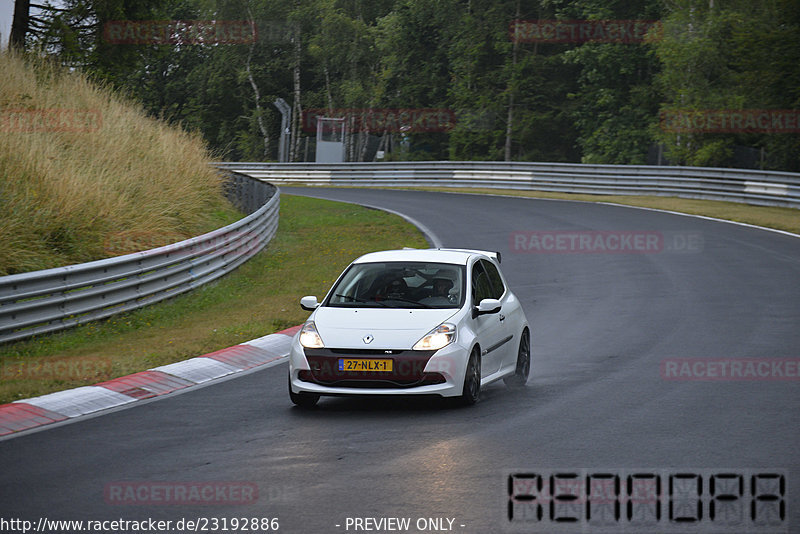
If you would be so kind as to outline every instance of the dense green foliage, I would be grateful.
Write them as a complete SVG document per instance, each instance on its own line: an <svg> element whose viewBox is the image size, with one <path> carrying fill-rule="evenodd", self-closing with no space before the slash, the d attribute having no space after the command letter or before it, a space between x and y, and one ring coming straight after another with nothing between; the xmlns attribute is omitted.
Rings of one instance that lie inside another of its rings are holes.
<svg viewBox="0 0 800 534"><path fill-rule="evenodd" d="M39 12L44 22L27 46L39 46L140 100L150 113L199 131L220 157L233 160L274 160L277 156L280 114L272 102L282 97L293 107L291 160L313 159L314 133L302 130L303 109L447 109L456 116L455 126L447 131L351 130L347 148L348 160L373 160L379 148L391 159L523 160L634 164L663 163L800 170L800 137L797 133L679 132L665 130L660 115L667 111L767 109L791 110L800 108L800 0L436 0L99 0L63 0L64 10ZM103 29L110 20L210 20L252 20L259 31L254 44L120 44L103 37ZM541 41L516 43L510 30L514 20L555 20L569 21L660 21L662 29L634 42Z"/></svg>

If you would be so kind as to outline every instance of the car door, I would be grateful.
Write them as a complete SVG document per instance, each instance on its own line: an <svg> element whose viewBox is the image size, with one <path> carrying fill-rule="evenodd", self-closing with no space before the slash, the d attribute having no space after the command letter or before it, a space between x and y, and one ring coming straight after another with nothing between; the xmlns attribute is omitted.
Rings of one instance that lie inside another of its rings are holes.
<svg viewBox="0 0 800 534"><path fill-rule="evenodd" d="M502 308L499 313L479 315L473 318L473 328L476 333L481 349L481 376L485 377L497 372L500 368L506 356L510 339L506 331L505 319ZM497 289L493 286L490 275L487 269L485 260L478 260L473 265L471 272L472 306L477 306L484 298L497 298Z"/></svg>
<svg viewBox="0 0 800 534"><path fill-rule="evenodd" d="M518 315L519 311L518 303L506 286L497 266L493 262L485 260L481 260L484 268L492 285L492 297L500 301L502 305L499 315L500 324L503 331L502 340L505 340L504 344L496 350L502 353L500 356L501 361L500 366L505 367L516 364L518 339L516 342L514 337L517 333L515 326L519 321Z"/></svg>

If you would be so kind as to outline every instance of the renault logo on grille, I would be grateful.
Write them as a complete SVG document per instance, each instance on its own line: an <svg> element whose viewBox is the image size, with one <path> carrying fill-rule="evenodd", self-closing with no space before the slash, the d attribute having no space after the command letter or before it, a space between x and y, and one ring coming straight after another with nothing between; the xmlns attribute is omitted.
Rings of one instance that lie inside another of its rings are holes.
<svg viewBox="0 0 800 534"><path fill-rule="evenodd" d="M365 344L368 344L372 342L374 338L373 337L372 335L368 335L363 338L362 339Z"/></svg>

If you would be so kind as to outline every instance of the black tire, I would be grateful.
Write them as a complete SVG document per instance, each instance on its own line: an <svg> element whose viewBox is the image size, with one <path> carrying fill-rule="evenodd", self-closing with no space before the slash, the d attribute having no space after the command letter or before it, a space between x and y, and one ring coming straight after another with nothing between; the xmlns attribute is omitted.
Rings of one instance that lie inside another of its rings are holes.
<svg viewBox="0 0 800 534"><path fill-rule="evenodd" d="M465 406L473 405L479 400L480 392L481 369L479 353L477 347L471 354L467 366L462 393L460 399L460 403Z"/></svg>
<svg viewBox="0 0 800 534"><path fill-rule="evenodd" d="M520 388L525 387L529 376L531 363L530 336L527 328L522 331L518 353L516 367L514 374L504 378L505 384L511 388Z"/></svg>
<svg viewBox="0 0 800 534"><path fill-rule="evenodd" d="M291 383L289 378L289 395L292 402L299 407L304 408L311 408L315 406L319 400L320 396L315 394L303 393L294 393L291 388Z"/></svg>

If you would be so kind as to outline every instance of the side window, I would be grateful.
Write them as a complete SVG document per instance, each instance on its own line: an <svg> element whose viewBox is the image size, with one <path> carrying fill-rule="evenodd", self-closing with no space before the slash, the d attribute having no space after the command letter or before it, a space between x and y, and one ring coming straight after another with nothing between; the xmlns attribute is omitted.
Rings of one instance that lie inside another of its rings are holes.
<svg viewBox="0 0 800 534"><path fill-rule="evenodd" d="M480 262L483 266L487 274L492 287L492 293L491 298L500 299L505 292L505 288L502 279L496 266L491 262L484 260L480 260Z"/></svg>
<svg viewBox="0 0 800 534"><path fill-rule="evenodd" d="M492 298L492 287L487 274L481 264L483 262L477 262L473 265L472 272L472 287L473 305L477 305L482 300L486 298Z"/></svg>

